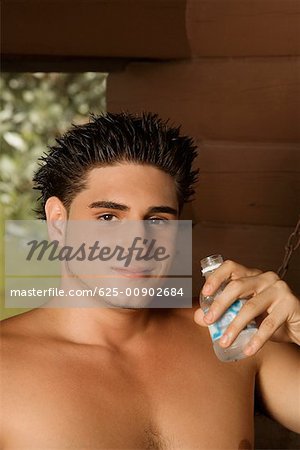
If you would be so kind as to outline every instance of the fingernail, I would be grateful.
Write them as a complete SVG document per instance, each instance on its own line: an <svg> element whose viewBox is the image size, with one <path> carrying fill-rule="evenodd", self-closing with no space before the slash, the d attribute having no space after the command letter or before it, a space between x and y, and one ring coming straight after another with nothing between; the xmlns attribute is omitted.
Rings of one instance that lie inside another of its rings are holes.
<svg viewBox="0 0 300 450"><path fill-rule="evenodd" d="M229 336L226 334L225 334L221 337L220 342L222 345L227 345L229 341Z"/></svg>
<svg viewBox="0 0 300 450"><path fill-rule="evenodd" d="M249 356L253 354L254 352L255 354L255 349L253 345L247 345L244 350L244 353Z"/></svg>
<svg viewBox="0 0 300 450"><path fill-rule="evenodd" d="M211 285L207 284L206 284L203 289L202 291L204 295L206 295L210 293L211 291Z"/></svg>
<svg viewBox="0 0 300 450"><path fill-rule="evenodd" d="M204 319L208 322L212 322L213 320L213 314L210 310L206 315L205 313Z"/></svg>

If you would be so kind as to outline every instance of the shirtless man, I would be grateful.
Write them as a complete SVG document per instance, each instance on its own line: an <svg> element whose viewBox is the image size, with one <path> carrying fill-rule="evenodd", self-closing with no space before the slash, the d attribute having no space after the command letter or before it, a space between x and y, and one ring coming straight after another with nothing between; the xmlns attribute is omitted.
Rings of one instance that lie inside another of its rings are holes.
<svg viewBox="0 0 300 450"><path fill-rule="evenodd" d="M205 283L203 291L212 292L225 280L231 280L211 309L211 321L204 317L197 301L191 309L67 308L38 308L2 322L1 375L3 389L0 445L3 450L28 449L46 450L151 449L220 449L253 449L254 388L269 414L289 429L300 433L300 387L299 382L300 304L287 285L274 274L244 267L227 260ZM92 123L77 127L58 141L56 148L52 148L35 178L36 185L42 192L42 207L48 221L85 219L106 221L127 220L178 219L182 205L191 194L196 175L190 168L196 153L192 141L151 115L133 118L127 114L115 115L93 117ZM255 317L263 320L247 351L250 356L237 362L222 363L215 356L207 327L238 297L252 296L228 329L228 345L233 341L241 329ZM91 204L101 201L111 202L107 207L89 208Z"/></svg>

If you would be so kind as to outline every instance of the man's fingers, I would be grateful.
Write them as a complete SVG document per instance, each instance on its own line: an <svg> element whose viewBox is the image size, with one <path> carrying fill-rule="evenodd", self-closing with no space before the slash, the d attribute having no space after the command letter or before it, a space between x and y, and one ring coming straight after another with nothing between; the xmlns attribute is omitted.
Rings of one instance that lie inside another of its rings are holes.
<svg viewBox="0 0 300 450"><path fill-rule="evenodd" d="M256 276L252 276L238 279L229 282L222 292L216 296L214 301L210 308L209 313L205 319L206 323L211 323L220 318L229 307L236 299L254 297L262 292L270 286L277 282L278 276L272 272L267 272ZM249 307L253 306L250 302Z"/></svg>
<svg viewBox="0 0 300 450"><path fill-rule="evenodd" d="M249 277L258 275L262 273L262 271L245 267L230 260L226 260L223 264L210 275L204 285L202 291L204 295L210 295L216 291L221 285L224 281L233 280L238 278Z"/></svg>
<svg viewBox="0 0 300 450"><path fill-rule="evenodd" d="M207 327L207 323L203 320L204 316L204 313L202 309L200 308L196 310L194 314L194 320L198 325Z"/></svg>
<svg viewBox="0 0 300 450"><path fill-rule="evenodd" d="M232 322L230 323L220 341L220 344L226 346L230 346L240 333L246 326L248 324L258 316L262 314L267 310L270 305L270 299L268 294L264 293L246 302Z"/></svg>
<svg viewBox="0 0 300 450"><path fill-rule="evenodd" d="M282 289L281 285L285 282L279 281L265 289L259 294L246 302L237 315L227 328L220 342L222 346L223 343L225 347L231 345L241 331L255 318L264 314L264 317L255 336L257 336L259 341L264 341L260 344L259 348L264 344L287 319L293 309L293 299L282 302L280 301L282 297Z"/></svg>
<svg viewBox="0 0 300 450"><path fill-rule="evenodd" d="M262 322L258 330L251 339L245 348L244 353L249 356L254 354L262 348L262 347L272 336L281 326L287 319L287 315L279 308L274 308L273 312L266 317Z"/></svg>

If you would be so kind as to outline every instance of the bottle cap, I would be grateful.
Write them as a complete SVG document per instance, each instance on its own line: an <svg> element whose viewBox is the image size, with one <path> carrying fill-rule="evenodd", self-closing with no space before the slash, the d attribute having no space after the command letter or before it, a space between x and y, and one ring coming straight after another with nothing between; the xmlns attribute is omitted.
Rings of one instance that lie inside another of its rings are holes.
<svg viewBox="0 0 300 450"><path fill-rule="evenodd" d="M223 263L223 259L221 255L217 254L214 254L202 259L201 261L202 273L203 275L208 272L212 271L218 268Z"/></svg>
<svg viewBox="0 0 300 450"><path fill-rule="evenodd" d="M213 270L215 270L222 265L220 264L222 263L216 263L216 264L209 266L206 267L202 269L202 274L204 274Z"/></svg>

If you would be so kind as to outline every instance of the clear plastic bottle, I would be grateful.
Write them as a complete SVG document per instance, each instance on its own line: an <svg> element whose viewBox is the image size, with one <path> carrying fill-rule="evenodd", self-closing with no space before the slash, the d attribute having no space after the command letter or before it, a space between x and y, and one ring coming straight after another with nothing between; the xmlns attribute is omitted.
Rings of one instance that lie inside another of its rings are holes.
<svg viewBox="0 0 300 450"><path fill-rule="evenodd" d="M234 361L245 358L247 355L243 354L243 350L253 335L257 330L257 326L255 320L252 320L240 333L232 344L232 345L226 348L220 346L219 341L230 323L231 323L247 300L243 299L237 299L227 310L220 319L208 326L213 343L214 350L218 358L222 361ZM211 255L201 260L202 274L206 279L224 262L221 255ZM221 293L225 287L227 283L223 283L219 289L211 296L206 296L200 295L200 308L206 313L217 295Z"/></svg>

